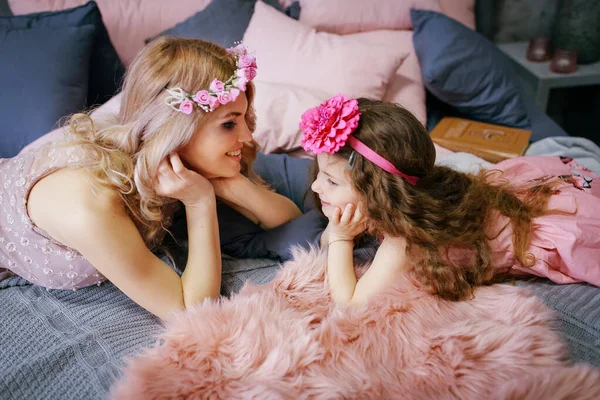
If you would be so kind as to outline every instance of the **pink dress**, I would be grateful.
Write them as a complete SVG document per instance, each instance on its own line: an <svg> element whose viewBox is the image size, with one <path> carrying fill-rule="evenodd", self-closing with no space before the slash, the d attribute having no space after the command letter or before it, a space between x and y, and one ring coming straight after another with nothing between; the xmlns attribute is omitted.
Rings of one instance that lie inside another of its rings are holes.
<svg viewBox="0 0 600 400"><path fill-rule="evenodd" d="M558 192L549 198L549 209L576 212L571 215L547 215L534 219L534 232L528 252L535 256L535 265L526 267L516 260L512 243L512 228L509 224L499 236L490 242L492 248L494 266L518 274L526 273L548 278L557 283L587 282L600 287L600 179L589 170L570 159L561 157L521 157L497 163L493 168L504 171L500 178L516 183L531 183L547 178L558 177L564 181L560 186ZM490 231L492 237L507 224L508 218L502 216Z"/></svg>
<svg viewBox="0 0 600 400"><path fill-rule="evenodd" d="M34 184L43 177L58 169L66 167L81 167L85 165L72 147L55 148L47 146L22 154L10 159L0 159L0 279L16 274L35 284L54 289L74 289L100 283L106 279L78 252L54 240L33 224L28 215L26 206L29 193Z"/></svg>

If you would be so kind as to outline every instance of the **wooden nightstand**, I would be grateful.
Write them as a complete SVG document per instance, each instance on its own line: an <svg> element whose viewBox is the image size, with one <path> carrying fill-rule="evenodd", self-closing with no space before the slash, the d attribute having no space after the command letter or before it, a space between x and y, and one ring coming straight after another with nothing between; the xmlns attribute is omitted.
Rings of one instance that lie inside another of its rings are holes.
<svg viewBox="0 0 600 400"><path fill-rule="evenodd" d="M570 74L558 74L550 71L550 61L544 62L532 62L526 59L526 55L528 42L516 42L514 43L506 43L497 45L513 62L518 75L524 85L525 91L531 94L535 97L536 104L545 112L547 111L548 99L551 89L583 86L600 85L600 62L584 65L578 65L578 70Z"/></svg>

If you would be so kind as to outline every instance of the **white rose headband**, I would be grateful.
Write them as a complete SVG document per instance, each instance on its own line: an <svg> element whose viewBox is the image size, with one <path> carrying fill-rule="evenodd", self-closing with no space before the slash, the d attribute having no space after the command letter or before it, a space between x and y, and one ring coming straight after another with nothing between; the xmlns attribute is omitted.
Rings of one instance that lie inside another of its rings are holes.
<svg viewBox="0 0 600 400"><path fill-rule="evenodd" d="M194 94L187 93L179 87L165 89L170 95L165 99L165 103L176 111L189 115L193 110L195 105L206 112L212 112L219 106L235 101L241 91L245 92L247 83L253 80L256 76L257 65L255 56L249 54L243 44L239 44L234 47L228 48L227 52L233 55L235 59L237 68L233 75L227 80L223 82L215 78L211 83L208 90L201 90Z"/></svg>

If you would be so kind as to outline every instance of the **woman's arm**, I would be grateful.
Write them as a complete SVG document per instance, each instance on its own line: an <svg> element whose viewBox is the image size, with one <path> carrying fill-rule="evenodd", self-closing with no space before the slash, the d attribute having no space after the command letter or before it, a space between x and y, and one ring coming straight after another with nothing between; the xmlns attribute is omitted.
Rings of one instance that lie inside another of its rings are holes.
<svg viewBox="0 0 600 400"><path fill-rule="evenodd" d="M155 256L146 246L137 228L125 211L123 204L99 200L88 204L78 212L79 216L76 221L67 220L61 229L63 235L68 241L70 246L78 251L101 273L136 303L163 320L172 312L181 310L212 295L212 291L202 288L191 292L192 284L191 279L180 278L175 271Z"/></svg>
<svg viewBox="0 0 600 400"><path fill-rule="evenodd" d="M206 297L216 298L220 295L221 275L222 271L219 232L216 210L216 201L195 206L186 206L186 214L188 234L188 256L185 270L181 277L183 286L185 305L191 305Z"/></svg>
<svg viewBox="0 0 600 400"><path fill-rule="evenodd" d="M219 178L212 180L216 195L248 218L252 220L265 229L271 229L291 220L301 215L299 208L290 199L255 184L246 177L241 174L234 178Z"/></svg>
<svg viewBox="0 0 600 400"><path fill-rule="evenodd" d="M110 189L97 187L90 183L91 177L83 170L60 170L60 181L52 183L54 188L58 184L69 197L68 202L46 191L44 198L45 212L35 222L57 239L80 252L98 270L134 301L154 314L164 319L170 312L182 310L207 298L219 297L221 278L221 263L216 214L216 200L212 186L205 178L185 168L177 156L172 157L161 164L156 184L157 193L180 199L186 207L190 248L186 270L182 277L154 255L147 247L137 228L127 213L119 195Z"/></svg>

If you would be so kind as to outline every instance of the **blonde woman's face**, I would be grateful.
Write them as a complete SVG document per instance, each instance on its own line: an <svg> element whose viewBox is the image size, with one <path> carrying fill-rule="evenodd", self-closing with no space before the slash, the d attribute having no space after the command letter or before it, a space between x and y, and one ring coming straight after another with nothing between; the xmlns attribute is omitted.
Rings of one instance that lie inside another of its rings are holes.
<svg viewBox="0 0 600 400"><path fill-rule="evenodd" d="M207 114L200 124L189 143L180 150L179 154L187 167L199 173L208 179L221 177L222 178L233 177L240 173L241 165L241 150L244 142L252 141L252 135L247 125L245 118L248 107L248 103L245 93L241 92L236 101L218 107L215 111Z"/></svg>
<svg viewBox="0 0 600 400"><path fill-rule="evenodd" d="M343 211L347 204L351 203L358 206L359 199L352 187L350 178L346 171L346 166L347 160L338 156L325 153L317 154L317 159L319 170L316 180L312 183L311 188L314 192L318 194L321 201L322 209L323 213L326 217L331 218L336 207Z"/></svg>

